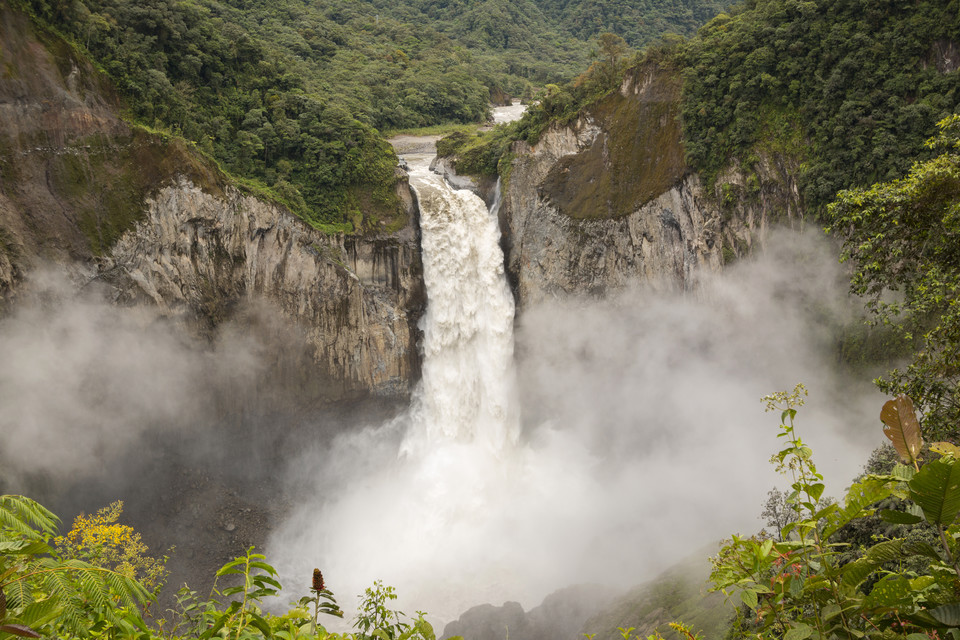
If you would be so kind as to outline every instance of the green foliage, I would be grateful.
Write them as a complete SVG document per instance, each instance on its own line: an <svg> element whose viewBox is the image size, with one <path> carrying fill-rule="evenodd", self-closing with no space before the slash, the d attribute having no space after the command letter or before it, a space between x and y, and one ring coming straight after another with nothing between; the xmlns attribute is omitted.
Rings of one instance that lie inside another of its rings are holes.
<svg viewBox="0 0 960 640"><path fill-rule="evenodd" d="M878 382L884 392L912 396L925 414L924 427L931 438L956 438L960 418L960 314L957 293L960 288L960 263L957 238L960 233L960 116L952 116L939 123L940 134L928 142L930 148L942 150L939 156L914 164L906 178L841 192L828 210L832 229L844 239L841 259L851 261L855 269L851 285L852 292L864 296L877 322L891 328L906 342L919 342L919 348L907 368L895 370Z"/></svg>
<svg viewBox="0 0 960 640"><path fill-rule="evenodd" d="M508 155L512 141L523 140L534 145L548 127L555 124L567 124L578 118L583 109L598 102L621 84L624 74L631 63L640 64L651 59L659 49L651 48L649 53L636 59L622 38L612 33L602 33L597 39L598 49L594 51L595 60L587 70L567 84L547 84L519 121L496 127L489 131L471 135L465 132L455 132L436 143L439 156L456 156L455 168L462 174L493 175L500 173L500 160Z"/></svg>
<svg viewBox="0 0 960 640"><path fill-rule="evenodd" d="M372 587L366 589L353 627L358 630L356 640L435 640L435 633L430 623L425 620L423 612L417 612L417 618L409 622L405 621L406 616L401 612L390 609L387 604L398 597L393 587L383 585L382 581L377 580Z"/></svg>
<svg viewBox="0 0 960 640"><path fill-rule="evenodd" d="M582 2L558 4L544 0L415 0L391 4L378 0L327 0L321 4L296 0L146 0L134 3L121 0L12 0L45 26L69 39L75 51L88 51L117 87L135 121L192 140L228 172L246 180L319 228L344 228L364 214L355 231L376 229L403 214L394 190L396 157L377 131L457 123L476 123L486 119L489 101L503 101L513 96L534 97L534 86L565 81L587 66L592 46L604 62L588 77L615 76L625 44L619 34L607 33L591 44L586 39L604 31L620 30L634 43L673 29L690 32L717 8L716 0L648 0L639 4ZM474 163L486 167L497 164L485 157Z"/></svg>
<svg viewBox="0 0 960 640"><path fill-rule="evenodd" d="M91 638L137 640L226 639L247 640L436 640L433 628L420 611L414 621L404 621L402 613L388 609L386 604L397 597L394 590L378 581L366 591L357 625L360 635L328 633L316 620L319 613L343 617L332 592L326 588L319 568L314 570L310 593L280 617L262 612L263 600L277 595L281 588L275 569L251 546L244 555L227 562L217 571L214 586L206 600L185 585L177 594L175 606L168 618L154 620L153 628L145 622L143 612L154 596L126 571L117 571L72 558L62 558L51 543L56 537L59 518L37 503L21 496L0 495L0 640L22 637ZM81 516L68 536L56 539L72 554L88 556L105 565L118 563L115 551L129 548L136 534L127 526L115 524L122 505L116 503L92 516ZM219 587L221 579L230 586Z"/></svg>
<svg viewBox="0 0 960 640"><path fill-rule="evenodd" d="M471 134L464 132L455 132L437 142L437 156L455 156L455 168L460 175L485 175L494 176L498 175L499 160L507 154L516 134L518 126L516 122L499 125L488 132Z"/></svg>
<svg viewBox="0 0 960 640"><path fill-rule="evenodd" d="M788 153L804 167L797 179L805 205L820 214L840 189L865 185L903 175L934 128L934 123L955 110L960 101L960 76L943 68L941 48L960 41L960 24L955 0L930 0L922 2L843 0L747 0L734 9L711 20L685 48L680 59L684 72L683 120L687 160L712 185L721 171L735 158L749 171L756 160L754 150L770 146L771 135L781 138L772 150Z"/></svg>
<svg viewBox="0 0 960 640"><path fill-rule="evenodd" d="M79 560L60 558L51 544L59 521L54 515L36 502L22 496L0 495L0 638L8 638L12 635L29 637L64 635L83 638L96 636L109 637L125 636L143 624L138 609L147 604L151 597L147 589L134 579L120 573Z"/></svg>
<svg viewBox="0 0 960 640"><path fill-rule="evenodd" d="M955 520L960 507L960 462L950 454L919 467L917 456L907 456L915 466L896 465L889 473L864 476L849 489L842 503L823 500L824 486L812 458L812 450L798 437L794 421L806 391L800 386L792 393L783 392L767 397L768 408L781 410L781 434L787 444L772 460L793 480L787 500L799 517L782 528L779 539L734 536L715 560L711 578L716 588L737 597L748 611L734 628L734 637L775 638L877 638L900 637L933 638L956 637L960 619L955 617L960 596L960 570L955 563L960 527ZM902 525L921 526L918 511L939 535L940 551L923 539L875 535L851 557L841 534L851 526L873 516L877 504L895 497L903 501L907 511L887 510L881 513L886 520ZM896 402L899 422L908 424L917 418L906 402ZM907 430L904 445L906 452L920 436Z"/></svg>
<svg viewBox="0 0 960 640"><path fill-rule="evenodd" d="M117 523L123 511L123 502L117 501L90 516L81 514L75 518L72 529L64 536L59 536L54 539L59 555L64 558L82 560L99 567L110 569L138 581L156 595L162 587L169 573L165 567L167 558L157 558L147 555L148 549L137 532L130 526Z"/></svg>
<svg viewBox="0 0 960 640"><path fill-rule="evenodd" d="M314 610L313 617L311 621L311 632L316 632L318 622L319 613L323 613L329 615L342 618L344 614L337 604L332 592L325 588L322 573L319 568L314 568L313 577L311 588L312 595L301 598L298 604L302 607L312 605Z"/></svg>
<svg viewBox="0 0 960 640"><path fill-rule="evenodd" d="M697 2L687 2L676 0L634 0L630 1L590 0L568 0L561 2L554 0L536 0L542 11L549 17L554 17L566 31L584 39L606 32L611 32L620 36L631 46L639 48L656 40L665 33L674 33L688 36L693 35L700 26L724 9L729 3L724 1L708 0Z"/></svg>

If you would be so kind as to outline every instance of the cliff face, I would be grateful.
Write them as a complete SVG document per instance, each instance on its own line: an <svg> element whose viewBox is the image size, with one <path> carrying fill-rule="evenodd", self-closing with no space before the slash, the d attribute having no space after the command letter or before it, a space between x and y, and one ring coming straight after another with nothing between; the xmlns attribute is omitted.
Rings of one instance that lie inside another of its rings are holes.
<svg viewBox="0 0 960 640"><path fill-rule="evenodd" d="M407 395L418 375L417 322L425 304L414 204L404 180L399 189L407 205L409 222L399 232L377 236L327 236L278 207L237 191L218 170L182 141L132 128L119 118L119 101L101 76L68 46L54 36L36 31L29 20L0 0L0 311L14 303L28 271L52 262L67 270L79 285L95 280L107 285L119 303L156 305L202 332L218 325L245 302L264 301L298 326L313 357L314 375L326 381L325 399L336 400L364 394Z"/></svg>
<svg viewBox="0 0 960 640"><path fill-rule="evenodd" d="M799 197L782 158L765 158L760 169L762 188L754 189L735 168L719 180L716 194L707 194L697 175L689 171L684 162L679 115L680 78L651 65L629 72L620 89L585 111L574 124L549 128L535 145L516 143L500 211L508 271L521 307L552 296L581 293L598 294L641 280L654 286L689 288L696 283L699 272L721 270L723 263L747 252L773 217L799 216Z"/></svg>
<svg viewBox="0 0 960 640"><path fill-rule="evenodd" d="M147 201L146 218L122 236L102 264L102 279L110 282L123 302L150 301L170 311L189 309L216 325L237 303L252 298L267 300L303 327L315 359L344 395L367 391L389 395L404 395L419 372L415 326L424 302L418 242L412 226L392 235L378 238L331 237L311 228L279 208L228 188L222 196L213 196L183 177L162 189Z"/></svg>

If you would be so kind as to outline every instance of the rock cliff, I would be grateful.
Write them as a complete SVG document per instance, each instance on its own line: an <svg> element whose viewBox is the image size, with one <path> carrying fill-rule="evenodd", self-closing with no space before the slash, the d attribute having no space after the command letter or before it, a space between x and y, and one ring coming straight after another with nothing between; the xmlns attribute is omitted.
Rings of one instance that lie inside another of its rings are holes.
<svg viewBox="0 0 960 640"><path fill-rule="evenodd" d="M691 288L702 271L718 271L725 262L746 253L754 242L761 240L771 219L800 217L800 202L788 161L778 157L765 157L760 164L760 187L755 188L735 166L720 179L715 193L707 193L700 179L684 163L679 115L680 79L676 73L646 64L628 73L619 89L582 112L574 123L549 127L534 146L520 141L511 148L514 156L506 178L500 218L509 277L521 307L549 297L571 294L601 294L639 280L661 287Z"/></svg>
<svg viewBox="0 0 960 640"><path fill-rule="evenodd" d="M251 297L267 300L304 327L313 356L344 395L365 391L389 395L404 395L419 372L416 325L424 300L417 235L411 225L395 234L374 238L329 236L306 225L278 207L228 188L217 197L181 176L147 200L145 218L123 235L101 263L101 277L115 288L119 301L151 301L165 310L191 310L214 324L221 322L235 304Z"/></svg>

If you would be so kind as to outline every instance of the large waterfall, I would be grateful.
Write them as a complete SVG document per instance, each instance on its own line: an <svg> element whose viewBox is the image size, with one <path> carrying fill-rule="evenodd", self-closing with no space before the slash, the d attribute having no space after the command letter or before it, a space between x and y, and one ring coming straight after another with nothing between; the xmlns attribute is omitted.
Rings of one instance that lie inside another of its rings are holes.
<svg viewBox="0 0 960 640"><path fill-rule="evenodd" d="M757 400L764 394L805 380L814 384L812 397L830 399L834 388L843 401L804 407L804 435L825 452L864 452L873 440L848 437L865 396L833 373L830 346L803 300L825 300L824 283L834 282L836 266L818 253L828 249L791 235L764 257L730 270L722 279L706 279L695 297L638 289L599 299L569 297L528 306L516 328L521 354L514 374L514 307L506 282L496 214L471 192L453 189L427 168L430 156L405 156L420 208L424 273L429 303L423 320L423 377L409 410L390 422L341 432L331 443L293 452L301 490L290 494L290 515L272 536L268 556L278 558L285 585L305 582L312 567L319 566L345 609L353 610L362 591L378 579L398 589L397 607L408 613L424 609L435 623L453 620L472 605L516 600L529 609L558 587L593 582L626 586L651 578L660 569L735 530L755 530L756 513L777 476L765 463L776 446L775 428ZM821 468L849 466L824 455ZM846 308L844 291L836 290L837 313ZM814 292L783 299L784 290ZM523 438L517 394L523 401Z"/></svg>
<svg viewBox="0 0 960 640"><path fill-rule="evenodd" d="M428 293L428 306L423 322L424 373L402 449L407 455L422 455L447 442L482 445L492 452L500 452L516 444L519 428L516 409L513 364L513 331L514 303L505 279L495 210L489 213L483 200L468 190L453 190L442 177L428 170L429 156L410 156L410 180L419 200L425 282Z"/></svg>

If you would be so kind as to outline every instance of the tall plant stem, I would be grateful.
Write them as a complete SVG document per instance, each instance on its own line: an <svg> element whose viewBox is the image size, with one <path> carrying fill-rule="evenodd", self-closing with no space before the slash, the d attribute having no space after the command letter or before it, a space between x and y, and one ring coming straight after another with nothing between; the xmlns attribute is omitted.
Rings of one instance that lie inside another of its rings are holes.
<svg viewBox="0 0 960 640"><path fill-rule="evenodd" d="M940 536L941 542L947 555L948 560L954 568L959 578L960 576L960 567L950 549L943 525L938 523L937 527Z"/></svg>

